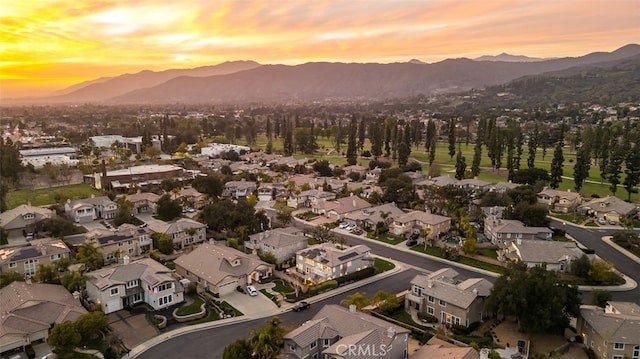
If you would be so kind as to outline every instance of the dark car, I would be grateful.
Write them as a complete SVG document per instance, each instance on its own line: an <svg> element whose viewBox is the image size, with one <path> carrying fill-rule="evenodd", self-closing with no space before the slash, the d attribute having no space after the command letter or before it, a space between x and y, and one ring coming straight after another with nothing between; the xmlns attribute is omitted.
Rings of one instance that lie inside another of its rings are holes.
<svg viewBox="0 0 640 359"><path fill-rule="evenodd" d="M409 239L406 241L406 245L409 246L413 246L417 245L417 239Z"/></svg>
<svg viewBox="0 0 640 359"><path fill-rule="evenodd" d="M300 301L302 302L298 302L296 306L293 309L293 311L299 312L300 311L305 310L310 308L310 303L309 303L305 301Z"/></svg>

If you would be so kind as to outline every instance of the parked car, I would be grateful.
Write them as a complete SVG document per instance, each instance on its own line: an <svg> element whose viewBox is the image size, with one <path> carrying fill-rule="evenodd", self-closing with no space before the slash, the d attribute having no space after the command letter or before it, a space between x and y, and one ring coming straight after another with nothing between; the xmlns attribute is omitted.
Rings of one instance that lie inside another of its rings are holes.
<svg viewBox="0 0 640 359"><path fill-rule="evenodd" d="M616 221L612 220L610 220L609 223L611 225L615 225L618 223Z"/></svg>
<svg viewBox="0 0 640 359"><path fill-rule="evenodd" d="M413 233L409 236L409 240L417 240L419 237L419 233Z"/></svg>
<svg viewBox="0 0 640 359"><path fill-rule="evenodd" d="M299 312L310 308L310 303L309 303L305 301L301 301L300 303L299 301L293 309L293 311Z"/></svg>
<svg viewBox="0 0 640 359"><path fill-rule="evenodd" d="M342 229L346 229L349 225L347 222L343 222L339 224L338 228Z"/></svg>
<svg viewBox="0 0 640 359"><path fill-rule="evenodd" d="M356 229L357 227L357 225L353 224L348 225L345 229L348 231L352 231Z"/></svg>
<svg viewBox="0 0 640 359"><path fill-rule="evenodd" d="M358 228L357 228L351 232L356 235L360 235L364 233L363 230L362 230Z"/></svg>
<svg viewBox="0 0 640 359"><path fill-rule="evenodd" d="M254 286L250 285L249 284L246 288L249 295L252 296L256 296L258 295L258 291L257 290Z"/></svg>
<svg viewBox="0 0 640 359"><path fill-rule="evenodd" d="M607 223L606 219L602 218L599 218L597 221L598 223L602 225L606 225Z"/></svg>
<svg viewBox="0 0 640 359"><path fill-rule="evenodd" d="M417 239L409 239L406 241L406 245L409 246L413 246L417 245Z"/></svg>

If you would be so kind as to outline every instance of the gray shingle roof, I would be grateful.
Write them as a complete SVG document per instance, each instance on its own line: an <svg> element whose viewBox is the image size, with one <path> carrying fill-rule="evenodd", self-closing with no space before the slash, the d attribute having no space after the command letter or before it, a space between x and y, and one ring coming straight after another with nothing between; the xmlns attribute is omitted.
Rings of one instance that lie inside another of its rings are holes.
<svg viewBox="0 0 640 359"><path fill-rule="evenodd" d="M334 267L347 261L371 251L371 249L367 246L363 245L358 245L351 247L344 247L341 249L330 243L323 244L314 246L298 251L296 255L312 259L318 262L324 263L330 267Z"/></svg>
<svg viewBox="0 0 640 359"><path fill-rule="evenodd" d="M417 275L411 280L410 284L422 287L425 295L430 295L437 299L441 300L461 308L468 308L478 296L483 297L488 296L493 285L485 279L481 278L476 278L468 279L460 283L456 283L454 278L457 276L457 272L444 267L441 271L435 272L430 275Z"/></svg>
<svg viewBox="0 0 640 359"><path fill-rule="evenodd" d="M586 322L598 333L603 337L608 337L609 342L632 344L636 345L640 344L640 336L637 334L640 333L640 314L633 315L631 314L623 314L607 313L598 307L588 306L581 307L581 315Z"/></svg>
<svg viewBox="0 0 640 359"><path fill-rule="evenodd" d="M520 241L514 241L511 245L519 250L519 257L523 262L542 263L556 263L566 256L573 258L580 258L585 253L578 248L574 242L566 242L539 240L522 240Z"/></svg>

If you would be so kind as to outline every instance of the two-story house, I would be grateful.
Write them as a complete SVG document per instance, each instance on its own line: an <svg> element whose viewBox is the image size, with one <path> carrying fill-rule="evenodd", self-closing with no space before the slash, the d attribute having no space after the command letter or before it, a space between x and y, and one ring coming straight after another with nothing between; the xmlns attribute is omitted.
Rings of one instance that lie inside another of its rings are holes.
<svg viewBox="0 0 640 359"><path fill-rule="evenodd" d="M161 196L158 195L151 192L140 192L135 194L125 196L125 199L133 204L132 215L140 214L145 213L156 213L157 203Z"/></svg>
<svg viewBox="0 0 640 359"><path fill-rule="evenodd" d="M183 205L183 206L187 206L192 208L196 208L201 209L206 203L206 195L202 193L191 187L187 188L183 188L178 192L172 192L171 195L172 199L177 201Z"/></svg>
<svg viewBox="0 0 640 359"><path fill-rule="evenodd" d="M541 266L545 266L547 270L563 272L567 272L571 270L571 263L575 260L583 256L584 252L573 242L538 240L533 239L525 240L518 238L502 248L498 251L499 259L525 263L528 267Z"/></svg>
<svg viewBox="0 0 640 359"><path fill-rule="evenodd" d="M344 214L343 221L348 223L357 225L357 226L366 230L373 230L379 222L383 223L386 228L397 218L404 215L406 213L400 209L393 202L378 206L366 208Z"/></svg>
<svg viewBox="0 0 640 359"><path fill-rule="evenodd" d="M73 201L69 200L65 203L65 214L76 223L86 223L98 219L110 220L114 218L118 210L118 205L106 196L96 197L92 195L92 197Z"/></svg>
<svg viewBox="0 0 640 359"><path fill-rule="evenodd" d="M395 235L404 236L416 233L420 233L420 229L427 229L429 232L427 236L428 239L435 238L439 235L446 233L450 230L451 224L451 218L422 211L412 211L397 218L389 225L389 232Z"/></svg>
<svg viewBox="0 0 640 359"><path fill-rule="evenodd" d="M326 192L321 190L315 189L303 191L298 194L293 194L288 198L287 202L287 206L293 208L298 208L305 207L307 208L315 206L325 201L330 201L336 198L336 194L331 192Z"/></svg>
<svg viewBox="0 0 640 359"><path fill-rule="evenodd" d="M617 302L609 301L604 309L596 306L581 306L580 317L578 318L576 327L577 331L582 338L585 346L592 349L598 357L605 359L620 359L631 358L635 359L640 358L640 315L640 306L632 302Z"/></svg>
<svg viewBox="0 0 640 359"><path fill-rule="evenodd" d="M108 314L139 303L145 303L155 310L163 309L183 302L183 295L184 289L182 285L173 275L173 271L161 264L150 258L145 258L130 262L126 256L123 264L104 268L87 273L86 292L90 301L98 305L104 313Z"/></svg>
<svg viewBox="0 0 640 359"><path fill-rule="evenodd" d="M468 326L472 323L481 321L489 315L484 309L485 301L489 295L493 284L483 278L472 278L462 281L457 281L458 272L450 268L443 268L428 275L417 275L410 281L411 287L405 297L405 307L407 311L413 310L419 312L427 313L437 318L442 323Z"/></svg>
<svg viewBox="0 0 640 359"><path fill-rule="evenodd" d="M223 197L231 197L237 199L246 198L246 196L251 195L257 190L257 186L256 182L250 181L240 180L242 181L230 181L226 183L223 192Z"/></svg>
<svg viewBox="0 0 640 359"><path fill-rule="evenodd" d="M53 325L68 321L74 322L83 315L87 313L86 309L80 304L79 296L74 296L61 285L15 281L0 289L0 300L2 311L0 318L0 353L12 352L16 350L24 350L25 346L47 341ZM22 358L27 356L18 356Z"/></svg>
<svg viewBox="0 0 640 359"><path fill-rule="evenodd" d="M86 241L93 243L96 248L103 256L104 261L106 264L117 262L126 255L130 257L137 257L153 249L153 242L150 235L151 231L146 227L137 227L130 224L124 224L115 232L92 231L86 234Z"/></svg>
<svg viewBox="0 0 640 359"><path fill-rule="evenodd" d="M23 204L15 208L6 211L0 214L0 225L7 233L9 237L25 236L29 233L33 233L35 228L36 223L42 220L52 218L55 216L55 212L50 209Z"/></svg>
<svg viewBox="0 0 640 359"><path fill-rule="evenodd" d="M354 306L348 309L337 305L325 305L313 318L284 336L284 354L286 358L307 359L331 358L354 359L363 358L363 353L368 353L367 358L408 359L408 339L410 331L404 328L364 313L356 311Z"/></svg>
<svg viewBox="0 0 640 359"><path fill-rule="evenodd" d="M70 250L64 242L59 239L46 238L42 239L32 240L27 246L15 247L6 247L0 249L0 266L2 274L11 271L18 273L25 277L30 277L34 276L40 265L50 265L63 258L69 258Z"/></svg>
<svg viewBox="0 0 640 359"><path fill-rule="evenodd" d="M249 236L249 240L244 242L245 247L260 253L270 253L274 255L278 265L290 259L295 259L296 252L308 247L308 238L304 236L304 231L294 227L287 227L285 228L278 228L254 234Z"/></svg>
<svg viewBox="0 0 640 359"><path fill-rule="evenodd" d="M532 240L550 240L553 234L552 230L546 227L530 227L526 226L521 222L517 220L505 220L491 216L484 219L484 235L486 239L494 244L508 246L509 243L517 239Z"/></svg>
<svg viewBox="0 0 640 359"><path fill-rule="evenodd" d="M622 219L637 214L638 208L635 204L626 202L614 196L609 196L601 198L597 198L590 201L579 206L577 210L579 213L593 216L598 218L602 218L608 221L614 221L620 223Z"/></svg>
<svg viewBox="0 0 640 359"><path fill-rule="evenodd" d="M204 224L188 218L181 218L172 222L165 222L157 220L149 224L150 231L167 234L172 237L175 247L182 249L190 245L204 242L206 238L206 225Z"/></svg>
<svg viewBox="0 0 640 359"><path fill-rule="evenodd" d="M373 266L374 258L372 257L370 248L364 245L358 245L351 247L337 246L331 243L324 243L301 250L296 253L296 269L295 273L302 279L308 283L319 283L324 281L334 279Z"/></svg>
<svg viewBox="0 0 640 359"><path fill-rule="evenodd" d="M237 287L257 282L264 278L269 278L273 272L273 265L266 263L255 256L246 254L233 248L204 243L192 251L175 259L176 273L196 284L197 292L210 292L222 296L233 293Z"/></svg>
<svg viewBox="0 0 640 359"><path fill-rule="evenodd" d="M539 192L536 196L539 203L542 203L547 205L551 211L562 213L570 213L577 209L577 207L581 204L582 198L579 193L568 191L563 191L546 188Z"/></svg>

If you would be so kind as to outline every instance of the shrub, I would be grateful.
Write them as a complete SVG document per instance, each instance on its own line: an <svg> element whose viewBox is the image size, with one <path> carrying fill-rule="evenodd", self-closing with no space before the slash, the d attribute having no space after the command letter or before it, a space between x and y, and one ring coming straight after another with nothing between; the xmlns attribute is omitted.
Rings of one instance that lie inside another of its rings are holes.
<svg viewBox="0 0 640 359"><path fill-rule="evenodd" d="M428 323L436 323L438 322L438 318L428 313L422 312L418 312L418 314L417 315L420 320L425 322Z"/></svg>
<svg viewBox="0 0 640 359"><path fill-rule="evenodd" d="M471 331L467 327L463 325L453 324L452 326L452 330L454 334L459 335L469 335Z"/></svg>
<svg viewBox="0 0 640 359"><path fill-rule="evenodd" d="M348 282L360 280L373 276L375 273L375 268L373 267L369 267L359 271L351 273L341 277L337 278L336 280L338 284L342 284Z"/></svg>
<svg viewBox="0 0 640 359"><path fill-rule="evenodd" d="M309 289L309 294L313 296L314 295L318 294L327 290L333 289L338 287L338 281L336 280L329 280L314 286Z"/></svg>

